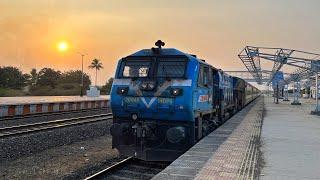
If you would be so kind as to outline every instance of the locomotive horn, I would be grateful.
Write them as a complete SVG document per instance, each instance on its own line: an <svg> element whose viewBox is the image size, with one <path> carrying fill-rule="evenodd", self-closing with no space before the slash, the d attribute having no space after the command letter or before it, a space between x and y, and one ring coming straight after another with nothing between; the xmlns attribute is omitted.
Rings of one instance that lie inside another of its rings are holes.
<svg viewBox="0 0 320 180"><path fill-rule="evenodd" d="M162 49L160 48L166 44L162 41L160 40L159 40L154 44L160 49Z"/></svg>

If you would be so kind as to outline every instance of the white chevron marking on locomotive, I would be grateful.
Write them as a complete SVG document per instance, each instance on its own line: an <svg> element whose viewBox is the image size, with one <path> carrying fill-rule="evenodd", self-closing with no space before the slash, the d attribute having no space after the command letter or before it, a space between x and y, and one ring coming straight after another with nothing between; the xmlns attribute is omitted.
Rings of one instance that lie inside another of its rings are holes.
<svg viewBox="0 0 320 180"><path fill-rule="evenodd" d="M173 86L191 86L192 82L192 80L190 79L186 80L176 80L166 81L160 86L159 87L157 91L157 92L154 93L154 96L160 96L168 87Z"/></svg>
<svg viewBox="0 0 320 180"><path fill-rule="evenodd" d="M160 96L170 85L171 87L172 82L170 81L165 81L161 86L160 85L158 89L154 94L154 96Z"/></svg>
<svg viewBox="0 0 320 180"><path fill-rule="evenodd" d="M190 79L186 79L188 80L172 80L172 86L191 86L192 84L192 80Z"/></svg>
<svg viewBox="0 0 320 180"><path fill-rule="evenodd" d="M131 81L131 79L114 79L113 84L116 85L130 85Z"/></svg>
<svg viewBox="0 0 320 180"><path fill-rule="evenodd" d="M153 103L154 103L157 98L158 97L152 97L150 101L148 102L150 103L147 103L144 97L141 97L142 102L143 102L148 109L150 108Z"/></svg>

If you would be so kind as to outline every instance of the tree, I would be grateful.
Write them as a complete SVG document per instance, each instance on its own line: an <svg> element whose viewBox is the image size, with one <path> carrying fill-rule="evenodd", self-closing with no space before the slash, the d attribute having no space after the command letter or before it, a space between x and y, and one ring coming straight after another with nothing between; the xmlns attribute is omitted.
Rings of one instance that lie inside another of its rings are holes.
<svg viewBox="0 0 320 180"><path fill-rule="evenodd" d="M30 72L29 84L32 86L35 86L37 84L38 78L38 74L36 69L34 67Z"/></svg>
<svg viewBox="0 0 320 180"><path fill-rule="evenodd" d="M38 85L43 86L49 86L54 89L58 83L58 81L61 77L61 72L59 71L55 71L54 69L48 68L44 68L40 70L38 74Z"/></svg>
<svg viewBox="0 0 320 180"><path fill-rule="evenodd" d="M0 87L7 88L19 89L25 86L27 81L28 76L27 75L22 73L18 68L9 66L7 67L0 67Z"/></svg>
<svg viewBox="0 0 320 180"><path fill-rule="evenodd" d="M82 71L78 70L71 70L63 73L61 78L60 81L62 83L81 83L81 81ZM89 75L88 76L85 72L83 75L84 83L84 88L87 89L89 88L89 86L91 83Z"/></svg>
<svg viewBox="0 0 320 180"><path fill-rule="evenodd" d="M112 84L114 80L114 78L109 78L109 79L106 83L102 88L102 91L107 92L105 93L109 95L111 91Z"/></svg>
<svg viewBox="0 0 320 180"><path fill-rule="evenodd" d="M97 71L103 68L102 64L99 59L93 59L89 67L91 69L95 69L96 70L95 85L96 87L97 85Z"/></svg>

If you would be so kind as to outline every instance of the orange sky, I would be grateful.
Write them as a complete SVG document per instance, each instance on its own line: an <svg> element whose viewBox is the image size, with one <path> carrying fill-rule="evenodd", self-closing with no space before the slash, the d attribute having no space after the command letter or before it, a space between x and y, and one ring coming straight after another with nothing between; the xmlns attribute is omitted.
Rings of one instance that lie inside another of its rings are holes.
<svg viewBox="0 0 320 180"><path fill-rule="evenodd" d="M142 48L150 48L156 40L161 39L166 42L166 47L172 47L197 55L213 65L224 70L241 70L245 68L236 56L245 45L279 47L299 49L319 53L320 31L320 13L318 9L320 2L316 0L303 1L297 0L284 1L272 0L259 1L253 0L232 1L224 0L199 0L195 1L183 0L172 1L168 0L151 0L147 1L139 0L50 0L0 0L0 66L9 65L20 67L24 72L28 72L32 68L40 69L44 67L50 67L61 70L79 69L81 57L77 52L82 52L88 54L85 58L85 68L93 58L100 58L105 68L99 72L99 84L104 84L107 78L113 76L115 65L118 59ZM68 41L70 48L65 54L56 50L56 43L62 40ZM94 71L84 68L87 73L94 76Z"/></svg>

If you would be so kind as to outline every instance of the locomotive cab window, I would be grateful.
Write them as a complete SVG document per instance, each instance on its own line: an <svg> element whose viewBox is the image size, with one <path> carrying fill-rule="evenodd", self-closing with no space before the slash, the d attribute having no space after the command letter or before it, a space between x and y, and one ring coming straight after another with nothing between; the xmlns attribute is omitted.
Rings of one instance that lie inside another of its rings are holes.
<svg viewBox="0 0 320 180"><path fill-rule="evenodd" d="M211 86L212 85L212 81L211 70L208 66L202 65L201 64L198 78L198 86L207 87Z"/></svg>
<svg viewBox="0 0 320 180"><path fill-rule="evenodd" d="M208 86L208 80L209 82L208 77L209 79L208 74L209 74L208 69L209 68L205 67L203 69L203 84L204 86Z"/></svg>
<svg viewBox="0 0 320 180"><path fill-rule="evenodd" d="M151 64L151 62L149 61L124 61L122 64L120 76L126 78L131 78L146 77L148 76Z"/></svg>
<svg viewBox="0 0 320 180"><path fill-rule="evenodd" d="M185 76L186 64L186 60L184 59L165 58L164 58L160 58L158 63L157 70L157 77L162 78L182 78Z"/></svg>

